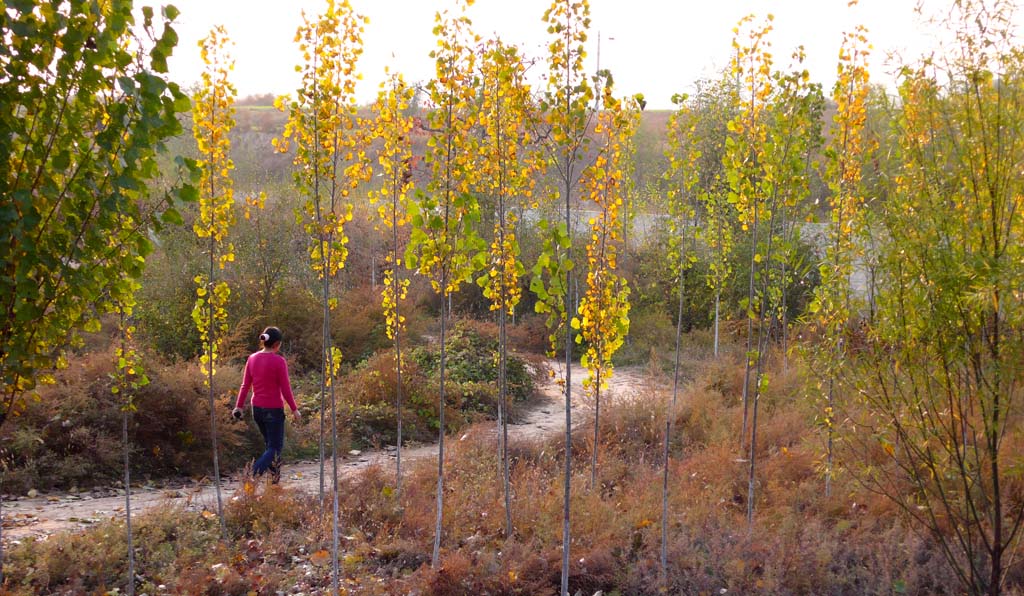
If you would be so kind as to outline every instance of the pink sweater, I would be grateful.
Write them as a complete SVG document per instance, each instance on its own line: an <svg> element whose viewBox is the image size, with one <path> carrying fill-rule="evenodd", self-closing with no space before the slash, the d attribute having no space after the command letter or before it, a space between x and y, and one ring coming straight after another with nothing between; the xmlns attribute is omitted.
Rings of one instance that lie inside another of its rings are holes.
<svg viewBox="0 0 1024 596"><path fill-rule="evenodd" d="M286 360L277 353L255 352L248 357L244 371L242 384L236 402L236 407L242 408L251 387L253 392L252 403L253 407L272 408L283 408L285 401L293 412L297 409L291 390Z"/></svg>

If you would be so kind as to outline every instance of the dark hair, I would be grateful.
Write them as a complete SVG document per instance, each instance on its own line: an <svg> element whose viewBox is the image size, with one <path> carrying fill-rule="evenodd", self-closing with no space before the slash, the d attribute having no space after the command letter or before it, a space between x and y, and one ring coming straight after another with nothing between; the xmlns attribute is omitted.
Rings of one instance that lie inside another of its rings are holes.
<svg viewBox="0 0 1024 596"><path fill-rule="evenodd" d="M282 341L283 335L281 331L277 327L271 326L267 326L259 337L261 347L268 348L272 348Z"/></svg>

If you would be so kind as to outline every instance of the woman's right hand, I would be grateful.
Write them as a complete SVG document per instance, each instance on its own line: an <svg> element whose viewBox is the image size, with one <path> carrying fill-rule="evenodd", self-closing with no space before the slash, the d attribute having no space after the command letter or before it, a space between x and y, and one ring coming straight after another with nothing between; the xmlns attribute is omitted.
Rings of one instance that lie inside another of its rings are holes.
<svg viewBox="0 0 1024 596"><path fill-rule="evenodd" d="M241 408L235 407L232 412L232 416L237 420L241 420L243 412Z"/></svg>

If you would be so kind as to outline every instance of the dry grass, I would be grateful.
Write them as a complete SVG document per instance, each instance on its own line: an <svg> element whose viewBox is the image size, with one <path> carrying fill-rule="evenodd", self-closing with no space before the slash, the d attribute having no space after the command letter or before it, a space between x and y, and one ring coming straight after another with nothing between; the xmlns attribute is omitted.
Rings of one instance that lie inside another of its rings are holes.
<svg viewBox="0 0 1024 596"><path fill-rule="evenodd" d="M762 401L756 511L753 526L746 524L747 464L738 452L742 366L725 359L700 363L681 393L674 415L670 485L668 593L679 594L811 594L958 594L953 576L933 541L912 532L892 506L859 488L847 475L836 479L833 498L823 497L820 443L799 370L774 376ZM445 519L441 567L429 568L434 516L435 463L422 461L412 465L399 495L390 474L377 468L343 482L339 489L342 506L342 567L347 589L353 594L557 594L560 574L562 445L560 438L511 445L516 533L510 540L503 537L503 510L495 439L486 427L473 427L451 438L446 470ZM600 437L600 488L589 489L590 432L585 426L575 434L572 491L572 541L571 592L644 595L660 594L661 494L661 444L667 395L644 401L624 401L605 410ZM323 558L330 545L330 520L308 496L258 486L228 507L232 541L224 547L209 542L210 523L187 512L163 512L143 518L138 540L147 554L139 563L145 577L167 582L168 590L195 593L196 586L208 586L205 593L235 593L243 584L262 593L294 584L309 592L329 587L330 567ZM79 536L16 548L9 576L11 592L95 590L96 577L123 578L116 522ZM88 566L96 573L90 580L71 570ZM1019 590L1019 571L1012 571L1009 591ZM80 555L64 546L94 543Z"/></svg>
<svg viewBox="0 0 1024 596"><path fill-rule="evenodd" d="M8 492L76 486L87 487L119 479L122 472L123 448L121 434L123 398L110 392L114 355L112 346L72 358L69 367L56 373L56 385L41 387L38 401L30 401L24 414L4 427L0 440L0 449L7 453L4 488ZM166 363L150 358L145 370L151 383L135 392L134 400L138 410L131 415L129 433L135 472L139 477L209 474L210 430L207 394L199 368L193 363ZM216 379L219 440L224 456L222 463L226 468L241 465L252 450L252 434L243 425L231 423L230 406L240 382L240 370L227 366L219 369Z"/></svg>

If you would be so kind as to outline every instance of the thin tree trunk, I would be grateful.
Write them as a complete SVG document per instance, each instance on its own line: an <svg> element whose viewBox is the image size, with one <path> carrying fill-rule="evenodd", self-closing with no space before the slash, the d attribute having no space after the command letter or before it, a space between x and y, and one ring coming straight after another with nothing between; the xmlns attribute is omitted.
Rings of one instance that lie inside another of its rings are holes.
<svg viewBox="0 0 1024 596"><path fill-rule="evenodd" d="M340 520L338 486L338 446L337 423L337 407L335 383L332 369L332 381L330 385L331 406L332 454L332 508L332 592L334 596L338 596L340 589L339 551L339 530Z"/></svg>
<svg viewBox="0 0 1024 596"><path fill-rule="evenodd" d="M768 222L766 255L765 256L764 278L758 316L758 332L754 382L755 382L752 411L749 465L747 515L748 526L752 526L754 506L756 471L756 450L758 410L762 377L763 355L767 348L768 334L765 329L765 322L766 314L771 305L769 301L770 294L771 278L768 268L773 255L773 244L777 195L772 199L771 210L771 216ZM757 216L755 211L754 229L755 233L754 254L756 254L756 240ZM754 259L752 255L751 262L752 267L751 288L753 288L753 271ZM753 303L753 292L751 292L751 301L748 305Z"/></svg>
<svg viewBox="0 0 1024 596"><path fill-rule="evenodd" d="M571 406L572 385L571 380L572 348L572 338L571 327L568 323L574 299L570 290L573 279L572 271L566 271L564 305L566 319L565 324L565 424L564 446L565 450L563 486L563 524L561 586L561 596L568 596L568 587L571 535L571 526L570 522L571 506L572 413ZM572 253L571 242L572 235L571 218L571 198L570 200L572 172L569 153L567 148L565 159L565 186L564 190L565 210L565 221L570 242L566 252L571 257Z"/></svg>
<svg viewBox="0 0 1024 596"><path fill-rule="evenodd" d="M396 356L396 410L397 426L396 449L396 493L401 496L402 462L401 458L402 446L402 364L400 334L400 320L398 302L399 293L396 293L395 315L396 321L395 337L394 341ZM394 269L395 273L394 278L396 285L396 292L400 292L400 281L398 277L398 268L395 264Z"/></svg>
<svg viewBox="0 0 1024 596"><path fill-rule="evenodd" d="M714 355L717 359L719 355L720 343L720 313L721 291L722 280L716 280L715 289L715 308L714 331ZM724 254L723 241L723 235L721 215L720 213L716 221L716 226L720 263L724 263L726 255Z"/></svg>
<svg viewBox="0 0 1024 596"><path fill-rule="evenodd" d="M594 433L591 467L590 489L592 490L597 487L597 467L598 461L599 439L600 401L601 393L600 389L601 377L601 368L598 367L594 385L595 391Z"/></svg>
<svg viewBox="0 0 1024 596"><path fill-rule="evenodd" d="M319 151L321 144L319 124L319 118L313 116L313 147L318 148L314 154L316 160L313 166L313 198L317 235L320 245L322 285L322 310L324 319L322 325L322 355L320 385L319 416L319 488L318 499L321 512L325 510L325 424L324 417L326 402L326 379L328 363L330 359L329 345L329 238L325 237L319 188L320 184ZM315 83L313 89L312 105L317 106L320 99L319 86ZM314 52L313 60L315 68L318 55Z"/></svg>
<svg viewBox="0 0 1024 596"><path fill-rule="evenodd" d="M571 369L572 347L571 326L566 323L565 348L565 364L566 368L565 377L565 452L563 498L563 532L562 575L561 590L562 596L568 596L568 585L570 546L570 512L572 435L571 430L572 417L571 406ZM568 316L568 309L571 304L570 293L566 290L566 307ZM567 290L571 279L571 273L567 271L566 278ZM569 211L567 197L567 220Z"/></svg>
<svg viewBox="0 0 1024 596"><path fill-rule="evenodd" d="M594 429L594 438L592 455L591 476L590 486L591 490L597 487L597 470L599 446L600 410L601 388L601 376L603 365L599 356L596 369L595 398ZM606 251L606 233L602 232L599 248L599 262L604 262ZM599 310L604 310L603 300L599 299L598 306ZM602 338L597 341L602 344L605 339Z"/></svg>
<svg viewBox="0 0 1024 596"><path fill-rule="evenodd" d="M394 342L396 358L396 486L396 493L400 498L402 471L401 462L402 440L402 366L400 337L401 329L400 303L402 288L402 280L400 276L399 257L398 216L398 188L401 183L401 178L396 168L392 182L392 279L395 301L395 317ZM409 172L411 178L411 166Z"/></svg>
<svg viewBox="0 0 1024 596"><path fill-rule="evenodd" d="M751 437L749 459L747 518L748 526L752 526L754 508L756 469L757 424L758 418L758 408L760 393L761 362L759 357L757 365L757 372L755 378L756 386L754 392L751 426Z"/></svg>
<svg viewBox="0 0 1024 596"><path fill-rule="evenodd" d="M328 243L324 237L321 227L321 252L323 261L322 302L323 313L322 336L322 355L320 385L319 456L320 479L319 484L319 502L321 510L324 510L325 492L325 461L326 457L325 448L325 421L324 416L326 404L328 364L331 360L329 326L329 293L328 264L325 250L328 250ZM322 226L321 221L319 202L317 204L318 227Z"/></svg>
<svg viewBox="0 0 1024 596"><path fill-rule="evenodd" d="M684 310L685 278L681 269L679 285L679 298L675 345L675 359L673 373L673 388L671 404L666 413L665 430L663 448L662 518L661 539L661 568L663 589L667 592L669 588L668 571L668 521L669 467L670 445L672 422L677 402L680 371L682 324Z"/></svg>
<svg viewBox="0 0 1024 596"><path fill-rule="evenodd" d="M500 463L503 487L505 514L505 538L511 538L513 529L511 506L510 469L509 471L507 422L508 414L507 389L507 306L508 295L504 275L502 275L499 289L501 306L499 314L499 366L498 375L499 387L498 412L498 438ZM499 237L498 242L504 252L505 245L505 209L503 189L499 191Z"/></svg>
<svg viewBox="0 0 1024 596"><path fill-rule="evenodd" d="M219 464L218 441L216 418L214 388L214 329L213 281L215 272L214 245L214 239L211 234L209 250L209 282L210 286L208 299L209 313L207 342L208 346L208 403L210 411L211 434L213 457L213 471L219 523L223 540L227 538L226 525L224 517L220 478Z"/></svg>
<svg viewBox="0 0 1024 596"><path fill-rule="evenodd" d="M756 199L754 205L754 219L752 229L751 253L748 298L746 313L747 317L747 335L745 361L744 382L742 392L743 413L741 433L741 449L745 445L748 426L749 392L751 365L751 356L753 337L753 311L756 264L755 257L757 253L758 235L758 209Z"/></svg>
<svg viewBox="0 0 1024 596"><path fill-rule="evenodd" d="M572 391L571 375L572 355L572 329L569 323L574 303L571 289L574 278L572 269L565 272L564 304L565 316L565 437L565 452L563 486L563 521L561 582L560 591L561 596L569 596L569 571L571 536L571 493L572 419L571 403ZM568 259L572 259L572 244L573 228L571 218L571 189L574 171L573 164L574 150L564 143L564 169L563 173L566 234L569 239L569 246L565 249ZM565 73L565 112L567 116L571 114L572 71L571 60L567 59L564 61ZM571 41L570 27L565 27L565 48L570 47ZM567 1L566 8L570 8Z"/></svg>
<svg viewBox="0 0 1024 596"><path fill-rule="evenodd" d="M779 319L781 327L782 356L783 360L783 372L788 371L788 328L787 297L789 286L787 275L787 259L784 258L781 265L782 271L781 279L782 285L780 315ZM787 252L792 246L792 239L790 231L787 225L785 207L782 208L782 229L787 241Z"/></svg>
<svg viewBox="0 0 1024 596"><path fill-rule="evenodd" d="M511 503L510 474L508 452L508 412L507 389L507 334L506 330L507 318L504 306L506 298L502 297L503 306L499 315L499 391L498 414L499 452L503 485L505 513L505 538L511 538L513 530ZM501 292L506 293L503 285Z"/></svg>
<svg viewBox="0 0 1024 596"><path fill-rule="evenodd" d="M448 264L442 262L440 284L442 295L440 340L439 393L438 466L436 498L436 509L435 532L432 556L432 568L438 568L440 561L440 544L443 527L444 483L444 456L446 388L446 345L447 317L451 316L452 302L451 293L448 292ZM452 188L452 164L454 151L452 137L452 130L454 103L453 92L449 91L446 119L446 157L443 225L445 230L449 230L450 220L450 211Z"/></svg>
<svg viewBox="0 0 1024 596"><path fill-rule="evenodd" d="M506 277L503 272L499 277L500 282L499 293L499 362L498 379L499 383L498 416L498 434L499 454L504 496L505 518L505 538L511 538L513 530L511 503L510 474L509 470L507 421L508 417L507 384L507 312L509 296ZM506 163L501 149L502 145L501 126L496 127L496 145L498 149L499 171L498 196L498 244L500 247L501 265L503 269L507 258L515 259L515 255L505 255L506 237L505 169ZM501 105L499 101L496 105L496 120L501 121Z"/></svg>
<svg viewBox="0 0 1024 596"><path fill-rule="evenodd" d="M833 359L829 372L827 394L826 431L827 436L826 455L825 478L825 488L824 490L826 498L831 496L831 485L833 466L833 454L834 432L833 427L834 405L834 389L835 373L834 369L842 357L842 340L841 338L836 341Z"/></svg>
<svg viewBox="0 0 1024 596"><path fill-rule="evenodd" d="M446 318L443 306L442 307L440 341L440 383L438 447L438 469L436 499L436 514L435 531L432 556L432 567L436 569L440 562L440 546L443 518L444 462L445 416L445 400L446 344ZM446 288L446 279L442 279L442 288Z"/></svg>
<svg viewBox="0 0 1024 596"><path fill-rule="evenodd" d="M993 293L993 303L997 305L993 316L992 335L989 341L989 352L995 367L992 383L993 402L992 409L992 420L986 441L989 460L989 472L992 478L992 509L990 522L993 528L991 552L991 565L989 585L989 596L999 596L1001 592L1001 582L1003 574L1003 528L1004 520L999 458L1003 419L1002 414L1003 406L1001 396L1004 391L1001 372L1001 317L999 309L1001 308L1000 292L998 286ZM1000 255L999 239L995 238L993 254Z"/></svg>
<svg viewBox="0 0 1024 596"><path fill-rule="evenodd" d="M128 561L128 579L127 590L128 596L133 596L135 592L134 586L135 576L135 560L133 548L133 539L131 509L130 459L129 449L128 432L129 411L126 407L123 411L122 430L122 438L124 449L124 474L125 496L126 533Z"/></svg>
<svg viewBox="0 0 1024 596"><path fill-rule="evenodd" d="M716 288L715 303L714 326L714 350L713 352L715 357L719 357L719 352L720 342L719 337L720 315L720 306L721 290Z"/></svg>
<svg viewBox="0 0 1024 596"><path fill-rule="evenodd" d="M125 402L122 413L123 472L125 491L125 504L127 553L128 561L128 577L127 592L129 596L134 596L134 579L135 575L134 568L135 560L133 548L133 539L131 514L130 451L128 429L130 400L127 392L124 392ZM119 312L120 318L120 341L121 355L124 355L127 347L125 337L125 312L122 307ZM126 371L122 370L121 374L122 378ZM122 392L126 386L121 386ZM0 580L0 586L4 585Z"/></svg>
<svg viewBox="0 0 1024 596"><path fill-rule="evenodd" d="M336 383L332 340L330 332L330 313L329 290L330 273L333 265L331 260L330 243L333 239L334 232L332 231L322 253L325 265L324 272L324 345L327 358L325 364L328 368L330 376L331 428L332 486L332 595L338 596L340 592L340 578L339 557L340 519L338 485L338 448ZM337 178L339 156L336 150L333 150L329 193L331 214L336 214L338 207ZM340 134L335 130L333 142L335 148L340 145ZM343 259L340 264L345 264Z"/></svg>
<svg viewBox="0 0 1024 596"><path fill-rule="evenodd" d="M752 527L754 508L756 469L757 428L762 377L763 353L767 348L767 334L764 330L765 313L768 306L768 287L764 287L758 324L758 342L755 371L755 384L752 408L750 449L749 454L748 497L747 506L747 518L748 526ZM771 259L771 234L768 243L767 260ZM769 285L766 277L765 286Z"/></svg>
<svg viewBox="0 0 1024 596"><path fill-rule="evenodd" d="M788 343L789 339L788 332L788 325L789 323L785 292L783 294L783 302L781 314L781 333L783 356L783 371L787 373L789 369L788 350Z"/></svg>

